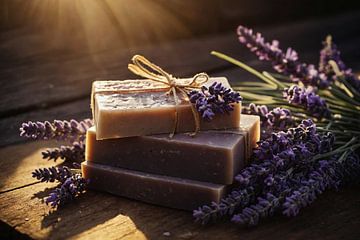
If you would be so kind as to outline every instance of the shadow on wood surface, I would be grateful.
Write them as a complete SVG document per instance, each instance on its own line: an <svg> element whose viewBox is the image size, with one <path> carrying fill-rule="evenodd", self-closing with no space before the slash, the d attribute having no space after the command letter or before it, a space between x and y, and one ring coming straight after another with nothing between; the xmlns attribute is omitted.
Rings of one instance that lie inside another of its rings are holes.
<svg viewBox="0 0 360 240"><path fill-rule="evenodd" d="M28 235L24 234L21 233L15 230L15 229L4 222L2 221L0 221L0 239L13 240L31 240L31 239Z"/></svg>
<svg viewBox="0 0 360 240"><path fill-rule="evenodd" d="M282 216L276 216L265 220L257 227L248 228L240 227L228 222L224 222L213 225L204 226L194 223L190 212L182 211L160 207L110 195L105 193L89 192L72 204L64 206L64 208L51 212L42 218L42 228L50 229L47 238L52 239L57 239L61 236L72 237L100 236L104 238L114 238L114 234L108 231L123 232L124 236L119 235L115 238L130 236L136 236L140 239L170 239L163 234L168 231L171 239L230 239L236 236L240 239L268 239L269 235L273 239L356 239L360 234L360 230L356 231L356 226L360 223L360 205L358 199L360 199L360 192L354 194L357 188L347 188L339 192L327 192L309 208L303 210L297 218L289 218ZM338 223L339 215L351 217L345 222ZM348 202L340 206L337 204L344 201ZM349 234L348 228L355 230ZM335 231L337 232L336 236L331 234ZM122 228L129 230L118 231ZM327 231L330 235L324 235ZM358 211L357 215L352 212Z"/></svg>

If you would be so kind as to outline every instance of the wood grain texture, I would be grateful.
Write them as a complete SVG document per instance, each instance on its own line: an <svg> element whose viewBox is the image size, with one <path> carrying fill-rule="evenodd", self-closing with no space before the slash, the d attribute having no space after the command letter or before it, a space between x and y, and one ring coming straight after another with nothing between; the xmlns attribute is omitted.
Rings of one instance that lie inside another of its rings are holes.
<svg viewBox="0 0 360 240"><path fill-rule="evenodd" d="M251 240L256 239L359 239L360 231L358 227L360 223L360 187L347 188L337 192L328 192L324 194L311 206L307 208L296 218L288 218L281 216L276 216L268 219L256 228L240 228L230 223L221 223L217 225L201 226L194 223L190 212L176 210L160 207L122 198L99 192L90 191L86 193L73 203L59 210L54 210L42 203L42 199L51 191L55 184L38 183L30 186L21 188L0 194L0 219L24 234L36 239L97 239L106 237L106 239L243 239ZM19 187L32 181L30 174L33 168L51 166L53 163L42 160L40 156L40 152L46 144L37 142L31 142L0 149L0 158L1 182L6 184L0 189ZM170 232L170 237L165 236L164 232ZM49 144L54 145L54 141Z"/></svg>

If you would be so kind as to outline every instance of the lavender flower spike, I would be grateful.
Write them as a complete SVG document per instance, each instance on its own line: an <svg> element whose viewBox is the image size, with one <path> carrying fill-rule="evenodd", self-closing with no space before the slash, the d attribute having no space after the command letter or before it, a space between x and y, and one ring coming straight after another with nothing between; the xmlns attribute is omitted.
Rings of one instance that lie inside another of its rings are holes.
<svg viewBox="0 0 360 240"><path fill-rule="evenodd" d="M31 122L23 123L20 129L20 136L37 140L41 139L46 140L52 139L61 140L80 141L85 139L86 130L93 125L92 120L88 119L79 122L73 119L69 121L65 121L55 120L51 123L47 121L43 122Z"/></svg>
<svg viewBox="0 0 360 240"><path fill-rule="evenodd" d="M248 187L250 188L239 190L241 189L235 189L226 197L222 199L220 204L213 203L209 206L205 205L193 211L193 216L196 222L199 222L204 225L211 221L215 221L221 218L227 216L231 216L238 209L243 208L253 201L255 195L255 191L252 187Z"/></svg>
<svg viewBox="0 0 360 240"><path fill-rule="evenodd" d="M88 182L87 180L81 177L81 174L74 174L73 176L66 179L64 183L60 187L55 189L52 193L50 193L49 197L45 200L46 204L50 204L53 208L58 207L63 205L73 200L78 196L83 193L86 189Z"/></svg>
<svg viewBox="0 0 360 240"><path fill-rule="evenodd" d="M300 87L296 85L294 85L289 88L284 89L283 95L288 101L288 102L293 104L302 106L313 116L319 119L324 118L330 118L331 114L331 113L327 105L325 100L320 97L321 96L316 95L312 88L309 88L305 89L304 87Z"/></svg>
<svg viewBox="0 0 360 240"><path fill-rule="evenodd" d="M298 55L296 51L290 48L288 48L286 52L279 48L279 43L277 40L273 40L272 43L266 42L260 33L254 33L252 29L247 28L243 26L238 26L237 32L239 39L240 43L244 44L248 48L258 56L260 60L271 61L274 69L280 73L282 73L286 75L290 75L291 79L296 83L300 81L305 85L309 85L316 86L320 88L325 88L329 86L331 82L326 76L325 74L319 72L315 69L314 65L308 65L304 63L300 63L298 60Z"/></svg>
<svg viewBox="0 0 360 240"><path fill-rule="evenodd" d="M260 218L264 218L270 216L272 216L274 213L280 206L279 198L270 193L266 193L266 197L259 197L257 203L248 207L244 208L241 213L237 214L232 217L232 221L238 224L240 224L252 226L257 225L260 219Z"/></svg>
<svg viewBox="0 0 360 240"><path fill-rule="evenodd" d="M40 182L51 182L58 181L62 183L68 178L72 176L72 174L70 170L66 167L57 167L59 168L54 167L50 167L48 168L42 168L44 169L39 168L32 172L32 177L36 178L37 179L42 181Z"/></svg>
<svg viewBox="0 0 360 240"><path fill-rule="evenodd" d="M202 118L210 122L216 114L221 114L228 113L233 110L233 103L237 103L242 100L242 98L239 93L231 91L231 89L226 88L220 83L214 82L209 88L202 86L201 91L191 90L188 95L191 103L196 105L194 106L200 114Z"/></svg>
<svg viewBox="0 0 360 240"><path fill-rule="evenodd" d="M48 149L42 152L43 159L52 160L56 161L59 158L69 162L82 162L85 158L85 146L84 142L75 142L70 146L61 146L60 148L56 148Z"/></svg>
<svg viewBox="0 0 360 240"><path fill-rule="evenodd" d="M295 122L291 114L291 111L287 109L278 107L270 111L268 110L267 106L263 105L260 106L250 102L249 106L242 108L242 113L247 114L257 115L260 117L261 127L261 139L265 139L269 137L274 132L281 131L285 131L289 128L294 126Z"/></svg>
<svg viewBox="0 0 360 240"><path fill-rule="evenodd" d="M319 71L325 74L329 78L336 79L336 75L332 67L329 63L330 60L334 61L343 75L344 77L350 84L355 89L360 93L360 80L356 78L357 77L353 74L352 69L346 67L345 63L342 61L340 52L337 47L335 43L333 43L332 38L331 36L327 36L326 40L323 43L323 48L320 52L319 69Z"/></svg>
<svg viewBox="0 0 360 240"><path fill-rule="evenodd" d="M299 212L301 208L305 207L310 204L316 199L317 195L322 193L325 190L330 187L338 188L337 187L339 183L335 174L334 168L336 162L333 160L328 161L326 160L321 160L317 165L316 169L309 173L308 178L304 177L301 181L301 185L297 189L295 188L290 196L286 197L283 206L283 214L287 216L296 216Z"/></svg>

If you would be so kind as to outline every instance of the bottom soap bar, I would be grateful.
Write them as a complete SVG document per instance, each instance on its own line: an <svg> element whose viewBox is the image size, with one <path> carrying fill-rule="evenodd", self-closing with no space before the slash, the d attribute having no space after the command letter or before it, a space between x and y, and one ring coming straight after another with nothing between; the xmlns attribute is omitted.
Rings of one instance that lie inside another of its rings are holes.
<svg viewBox="0 0 360 240"><path fill-rule="evenodd" d="M90 180L89 187L92 189L104 191L117 195L150 203L158 205L187 210L192 210L200 206L214 202L219 203L220 199L226 194L227 186L191 180L145 173L93 163L86 161L82 163L82 172L84 177Z"/></svg>

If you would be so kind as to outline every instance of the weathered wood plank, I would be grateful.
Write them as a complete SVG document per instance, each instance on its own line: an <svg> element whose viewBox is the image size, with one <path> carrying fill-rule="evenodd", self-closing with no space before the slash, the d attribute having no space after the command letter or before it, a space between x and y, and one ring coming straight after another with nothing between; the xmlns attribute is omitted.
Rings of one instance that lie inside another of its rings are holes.
<svg viewBox="0 0 360 240"><path fill-rule="evenodd" d="M7 61L6 57L0 59L0 77L3 81L0 93L3 99L0 103L0 117L5 117L29 111L35 108L42 108L88 97L90 91L90 87L92 79L122 79L134 77L126 68L130 58L135 53L142 53L177 76L189 76L197 72L204 71L212 72L231 65L217 60L209 55L210 51L214 49L227 53L246 61L254 57L248 51L242 50L234 32L218 36L187 40L183 40L171 43L134 49L111 49L91 55L83 54L74 54L67 51L61 52L55 49L48 49L39 52L35 34L29 33L32 40L29 44L26 37L19 33L21 41L17 41L17 45L21 45L26 49L36 49L33 54L29 54L24 58L19 57L12 61ZM360 14L354 13L323 19L314 19L307 21L257 29L263 32L268 39L275 38L279 39L284 46L292 46L300 52L312 52L317 59L317 52L320 47L319 43L327 33L332 33L341 47L349 39L358 37L360 30L360 26L352 23L360 21ZM11 56L11 50L16 51L11 43L12 39L2 39L3 45L0 44L0 49L8 49L7 55ZM353 51L350 56L359 57L359 51ZM358 50L358 44L354 44L353 49Z"/></svg>
<svg viewBox="0 0 360 240"><path fill-rule="evenodd" d="M264 221L259 227L247 229L240 228L230 223L223 223L203 227L194 223L190 213L151 205L118 197L103 193L90 191L85 194L76 201L59 210L51 211L49 207L41 202L41 198L47 195L54 184L39 183L34 185L0 194L0 220L10 225L18 231L36 239L97 239L105 236L110 239L164 239L307 239L358 239L360 235L360 206L359 202L360 196L359 187L346 188L338 192L327 192L322 196L311 206L306 209L296 218L288 218L277 216ZM40 152L44 144L32 142L0 149L0 161L1 181L14 186L21 186L27 184L31 179L30 174L33 168L48 166L53 164L40 159ZM169 237L162 234L169 231Z"/></svg>

